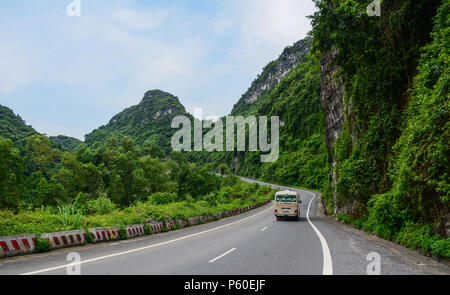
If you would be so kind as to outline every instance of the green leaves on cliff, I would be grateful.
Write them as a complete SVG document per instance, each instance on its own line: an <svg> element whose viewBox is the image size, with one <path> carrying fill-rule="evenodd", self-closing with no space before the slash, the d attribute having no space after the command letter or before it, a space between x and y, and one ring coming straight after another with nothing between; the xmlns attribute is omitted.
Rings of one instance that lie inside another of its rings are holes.
<svg viewBox="0 0 450 295"><path fill-rule="evenodd" d="M446 235L445 218L448 213L449 184L449 116L450 112L449 79L449 0L404 0L400 1L388 0L382 1L381 17L370 17L364 12L371 1L341 0L317 0L318 11L313 18L313 31L316 53L320 54L334 48L339 51L335 60L346 87L344 129L335 143L332 151L337 163L335 170L337 176L336 191L338 195L338 203L352 220L360 220L367 231L374 231L383 237L409 244L411 230L419 232L422 227L428 226L427 236L421 246L424 251L439 253L449 253L439 248L449 244L434 241L434 234Z"/></svg>
<svg viewBox="0 0 450 295"><path fill-rule="evenodd" d="M441 6L435 19L435 27L432 34L433 41L423 48L423 54L420 59L418 74L415 79L408 108L406 112L404 130L394 148L394 153L396 160L392 162L391 176L393 180L393 192L403 201L403 205L413 204L420 213L421 218L426 221L436 220L443 224L443 219L448 212L448 203L450 195L450 167L449 163L450 155L450 1L446 0Z"/></svg>

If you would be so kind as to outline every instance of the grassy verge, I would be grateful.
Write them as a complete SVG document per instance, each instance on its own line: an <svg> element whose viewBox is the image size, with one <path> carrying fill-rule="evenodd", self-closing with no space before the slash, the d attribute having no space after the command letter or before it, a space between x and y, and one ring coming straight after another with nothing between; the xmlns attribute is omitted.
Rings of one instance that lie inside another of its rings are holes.
<svg viewBox="0 0 450 295"><path fill-rule="evenodd" d="M162 204L156 204L151 201L144 202L140 202L129 207L121 209L114 209L108 213L98 214L83 215L81 223L73 224L68 224L58 211L53 208L42 209L34 211L26 211L15 214L11 211L5 210L0 211L0 236L16 235L23 234L37 234L94 227L99 227L120 226L145 223L145 220L151 218L162 221L169 217L177 219L185 219L191 217L207 215L212 215L216 213L239 208L264 201L268 198L273 198L274 191L269 188L250 184L240 183L235 187L227 187L222 190L216 195L209 195L200 200L193 200L193 199Z"/></svg>

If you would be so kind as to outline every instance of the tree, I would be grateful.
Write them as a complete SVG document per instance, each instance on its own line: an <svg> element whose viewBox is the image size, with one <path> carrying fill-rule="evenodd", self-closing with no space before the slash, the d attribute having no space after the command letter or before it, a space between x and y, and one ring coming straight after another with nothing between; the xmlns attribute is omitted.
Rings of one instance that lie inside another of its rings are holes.
<svg viewBox="0 0 450 295"><path fill-rule="evenodd" d="M28 162L31 167L29 167L31 171L39 170L41 173L41 175L47 178L49 169L55 155L52 151L51 147L51 143L49 139L42 135L37 134L30 136L27 140L26 150L28 155Z"/></svg>
<svg viewBox="0 0 450 295"><path fill-rule="evenodd" d="M150 156L153 158L162 159L165 157L165 153L164 152L154 141L150 140L146 140L144 143L142 148L141 149L141 155L144 156Z"/></svg>
<svg viewBox="0 0 450 295"><path fill-rule="evenodd" d="M169 179L168 174L168 168L162 162L157 159L150 157L152 156L143 157L139 159L138 166L142 171L144 176L147 181L150 194L160 191L166 190L163 188Z"/></svg>
<svg viewBox="0 0 450 295"><path fill-rule="evenodd" d="M24 162L20 155L19 149L13 147L12 141L8 139L6 140L0 138L0 208L16 209L18 205L23 186L23 178Z"/></svg>

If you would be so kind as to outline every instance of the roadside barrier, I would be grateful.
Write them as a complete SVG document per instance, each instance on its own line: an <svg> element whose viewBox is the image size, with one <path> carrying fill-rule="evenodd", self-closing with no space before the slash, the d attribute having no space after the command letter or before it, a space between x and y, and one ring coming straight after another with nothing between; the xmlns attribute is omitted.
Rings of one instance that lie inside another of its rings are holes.
<svg viewBox="0 0 450 295"><path fill-rule="evenodd" d="M167 219L166 219L165 223L166 225L169 230L174 226L176 225L176 223L174 219L169 218Z"/></svg>
<svg viewBox="0 0 450 295"><path fill-rule="evenodd" d="M157 233L162 231L163 229L163 223L161 222L156 222L151 224L151 229L153 233Z"/></svg>
<svg viewBox="0 0 450 295"><path fill-rule="evenodd" d="M144 226L143 224L139 224L137 225L133 225L127 226L125 227L127 234L127 238L131 238L139 236L143 236L144 234Z"/></svg>
<svg viewBox="0 0 450 295"><path fill-rule="evenodd" d="M69 231L49 233L45 233L40 235L40 239L48 239L53 249L55 249L86 244L86 235L85 231L81 230L72 230L74 231Z"/></svg>
<svg viewBox="0 0 450 295"><path fill-rule="evenodd" d="M88 230L92 235L94 239L94 243L103 242L105 241L118 240L120 236L119 227L111 227L109 228L89 228Z"/></svg>
<svg viewBox="0 0 450 295"><path fill-rule="evenodd" d="M192 218L188 218L188 221L193 225L198 225L199 223L200 217L190 217Z"/></svg>
<svg viewBox="0 0 450 295"><path fill-rule="evenodd" d="M181 227L182 228L186 227L187 225L188 227L188 220L186 219L176 219L175 221L177 225Z"/></svg>
<svg viewBox="0 0 450 295"><path fill-rule="evenodd" d="M22 255L35 252L36 239L36 235L32 234L24 234L26 235L6 236L0 237L0 258Z"/></svg>
<svg viewBox="0 0 450 295"><path fill-rule="evenodd" d="M228 217L257 208L271 202L271 199L266 201L240 208L217 213L212 216L200 216L183 219L175 219L169 218L163 222L159 222L149 219L146 223L150 226L152 233L162 232L165 224L169 230L174 226L178 225L181 229L189 225L196 225L212 221L216 218ZM25 235L6 236L0 237L0 258L9 257L34 253L36 249L36 234L23 234ZM86 244L88 240L84 230L69 231L40 234L40 239L48 239L53 249L55 249ZM120 239L120 227L103 227L101 228L89 228L88 233L92 235L93 241L95 243L118 240ZM145 232L143 224L124 226L128 238L143 236Z"/></svg>

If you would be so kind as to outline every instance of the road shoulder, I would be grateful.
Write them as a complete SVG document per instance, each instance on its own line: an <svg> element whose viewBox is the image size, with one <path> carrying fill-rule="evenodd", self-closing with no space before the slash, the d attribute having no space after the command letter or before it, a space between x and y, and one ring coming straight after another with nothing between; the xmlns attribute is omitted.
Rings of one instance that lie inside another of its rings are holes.
<svg viewBox="0 0 450 295"><path fill-rule="evenodd" d="M424 275L450 275L450 269L448 262L442 263L430 257L425 256L418 252L411 250L393 242L386 240L374 235L369 234L350 225L343 224L334 218L330 216L325 215L325 212L322 200L319 193L318 208L317 215L326 220L334 224L342 229L357 235L367 240L392 251L405 263Z"/></svg>

